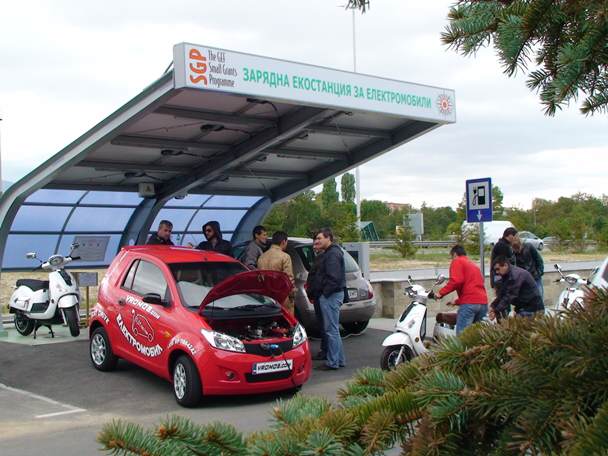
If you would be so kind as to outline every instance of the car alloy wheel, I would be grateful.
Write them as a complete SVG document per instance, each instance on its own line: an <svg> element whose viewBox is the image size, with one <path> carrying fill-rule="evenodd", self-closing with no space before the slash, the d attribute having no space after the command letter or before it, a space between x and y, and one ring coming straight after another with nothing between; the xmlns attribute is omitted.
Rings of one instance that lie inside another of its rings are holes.
<svg viewBox="0 0 608 456"><path fill-rule="evenodd" d="M184 366L179 362L174 369L174 388L176 396L181 401L184 397L186 392L186 374Z"/></svg>
<svg viewBox="0 0 608 456"><path fill-rule="evenodd" d="M101 366L106 359L107 347L105 341L101 333L96 333L93 337L91 344L91 357L96 366Z"/></svg>
<svg viewBox="0 0 608 456"><path fill-rule="evenodd" d="M200 376L196 366L190 357L182 354L176 359L173 369L173 382L174 394L177 402L184 407L193 407L199 404L202 396L202 389Z"/></svg>

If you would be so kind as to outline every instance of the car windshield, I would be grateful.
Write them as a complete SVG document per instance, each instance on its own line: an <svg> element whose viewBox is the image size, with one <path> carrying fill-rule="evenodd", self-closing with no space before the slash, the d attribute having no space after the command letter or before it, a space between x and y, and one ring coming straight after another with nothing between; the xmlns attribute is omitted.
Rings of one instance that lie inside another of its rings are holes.
<svg viewBox="0 0 608 456"><path fill-rule="evenodd" d="M307 271L310 271L311 266L314 262L315 254L312 245L304 245L298 246L295 249L302 261ZM358 265L352 256L346 251L342 249L344 254L345 270L346 273L351 273L360 271Z"/></svg>
<svg viewBox="0 0 608 456"><path fill-rule="evenodd" d="M211 289L227 278L236 274L249 270L240 263L218 262L200 262L198 263L174 263L169 265L185 306L189 308L198 308ZM227 311L239 311L248 312L264 308L276 310L280 309L279 305L271 298L256 294L239 294L218 299L207 305L205 309L205 313L216 310Z"/></svg>

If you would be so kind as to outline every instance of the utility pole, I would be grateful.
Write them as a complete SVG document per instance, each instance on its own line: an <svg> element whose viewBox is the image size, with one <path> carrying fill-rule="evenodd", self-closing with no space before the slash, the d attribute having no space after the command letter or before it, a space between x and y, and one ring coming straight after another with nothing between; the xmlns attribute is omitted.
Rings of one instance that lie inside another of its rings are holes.
<svg viewBox="0 0 608 456"><path fill-rule="evenodd" d="M360 233L361 227L361 223L360 184L360 174L359 165L355 169L355 174L356 210L356 214L357 228ZM357 70L356 49L356 29L355 14L356 10L354 7L351 9L352 15L352 33L353 55L353 70L356 74Z"/></svg>

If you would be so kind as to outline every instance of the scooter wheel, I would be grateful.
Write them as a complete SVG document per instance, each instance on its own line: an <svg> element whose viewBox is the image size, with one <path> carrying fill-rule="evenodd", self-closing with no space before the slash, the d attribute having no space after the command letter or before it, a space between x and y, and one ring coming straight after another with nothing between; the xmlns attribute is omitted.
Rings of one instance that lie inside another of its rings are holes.
<svg viewBox="0 0 608 456"><path fill-rule="evenodd" d="M118 359L112 352L110 342L106 330L102 327L98 327L92 332L90 340L90 347L89 351L91 362L95 368L101 371L112 371L116 366Z"/></svg>
<svg viewBox="0 0 608 456"><path fill-rule="evenodd" d="M381 359L381 368L384 370L391 370L395 369L397 365L410 361L412 357L409 347L400 345L395 345L386 347L383 351ZM400 350L403 346L403 351L401 357L399 357Z"/></svg>
<svg viewBox="0 0 608 456"><path fill-rule="evenodd" d="M35 327L35 321L30 319L25 315L21 312L16 312L14 319L14 324L16 329L18 333L24 336L31 334Z"/></svg>
<svg viewBox="0 0 608 456"><path fill-rule="evenodd" d="M191 359L187 355L182 355L177 358L173 367L173 383L174 395L179 405L186 407L194 407L199 404L202 396L202 389L200 377L197 367Z"/></svg>
<svg viewBox="0 0 608 456"><path fill-rule="evenodd" d="M79 322L77 307L72 307L64 309L64 315L70 331L70 334L74 337L78 337L80 333Z"/></svg>

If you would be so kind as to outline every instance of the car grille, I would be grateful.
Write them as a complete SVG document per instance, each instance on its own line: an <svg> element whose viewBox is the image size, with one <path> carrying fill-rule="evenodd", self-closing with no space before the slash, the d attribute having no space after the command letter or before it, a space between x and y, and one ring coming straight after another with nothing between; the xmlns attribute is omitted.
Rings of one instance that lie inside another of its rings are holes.
<svg viewBox="0 0 608 456"><path fill-rule="evenodd" d="M282 371L280 372L275 372L263 374L259 374L255 375L250 373L246 373L245 375L247 382L253 383L260 382L278 380L289 378L292 373L291 371Z"/></svg>
<svg viewBox="0 0 608 456"><path fill-rule="evenodd" d="M39 303L34 303L32 304L31 313L43 313L48 309L49 303L50 302L37 302Z"/></svg>
<svg viewBox="0 0 608 456"><path fill-rule="evenodd" d="M276 343L279 347L279 349L271 350L269 346L272 344L268 343L254 343L244 344L246 353L251 354L263 356L267 356L280 355L283 353L287 352L293 348L293 343L291 339L283 342Z"/></svg>

